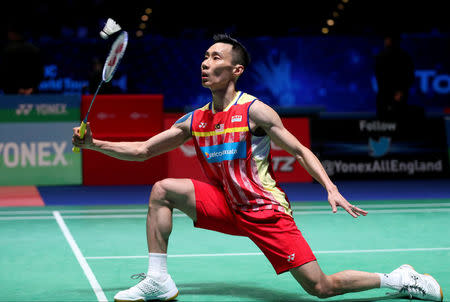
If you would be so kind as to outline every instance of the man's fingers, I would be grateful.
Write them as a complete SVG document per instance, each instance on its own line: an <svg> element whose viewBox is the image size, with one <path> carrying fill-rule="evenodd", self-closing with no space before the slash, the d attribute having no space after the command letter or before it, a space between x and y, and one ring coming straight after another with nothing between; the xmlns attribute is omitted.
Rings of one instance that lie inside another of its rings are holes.
<svg viewBox="0 0 450 302"><path fill-rule="evenodd" d="M73 134L75 135L79 135L79 127L74 127L73 130Z"/></svg>
<svg viewBox="0 0 450 302"><path fill-rule="evenodd" d="M355 211L354 210L352 206L349 206L344 208L352 217L356 218L360 215Z"/></svg>
<svg viewBox="0 0 450 302"><path fill-rule="evenodd" d="M364 216L365 216L369 213L367 211L363 210L358 208L358 211Z"/></svg>
<svg viewBox="0 0 450 302"><path fill-rule="evenodd" d="M366 216L368 212L357 207L352 205L350 205L347 210L348 213L352 215L352 216L356 218L357 217L361 215Z"/></svg>
<svg viewBox="0 0 450 302"><path fill-rule="evenodd" d="M359 214L360 215L366 216L368 212L355 206L352 206L352 211L353 211Z"/></svg>
<svg viewBox="0 0 450 302"><path fill-rule="evenodd" d="M331 208L332 208L332 212L335 213L337 212L337 208L335 202L330 202Z"/></svg>

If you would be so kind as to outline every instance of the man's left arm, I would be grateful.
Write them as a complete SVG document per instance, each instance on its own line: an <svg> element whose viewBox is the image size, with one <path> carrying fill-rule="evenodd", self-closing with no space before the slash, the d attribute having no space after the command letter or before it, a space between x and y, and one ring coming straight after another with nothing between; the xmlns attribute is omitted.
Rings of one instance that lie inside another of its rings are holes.
<svg viewBox="0 0 450 302"><path fill-rule="evenodd" d="M337 187L331 180L317 157L306 147L300 143L300 141L285 128L278 114L269 106L259 101L255 101L250 108L249 114L250 116L250 126L253 130L260 128L264 130L273 142L296 158L297 161L306 169L308 173L324 187L328 193L328 200L334 213L337 212L337 206L344 208L349 214L356 218L360 215L366 216L367 212L349 203L339 192Z"/></svg>

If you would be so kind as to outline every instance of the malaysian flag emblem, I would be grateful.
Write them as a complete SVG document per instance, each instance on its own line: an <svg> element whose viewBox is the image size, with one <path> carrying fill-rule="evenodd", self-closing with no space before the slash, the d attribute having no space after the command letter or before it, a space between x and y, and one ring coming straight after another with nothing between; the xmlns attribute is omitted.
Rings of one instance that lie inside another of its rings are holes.
<svg viewBox="0 0 450 302"><path fill-rule="evenodd" d="M215 126L215 130L216 132L220 132L224 130L224 124L216 124Z"/></svg>

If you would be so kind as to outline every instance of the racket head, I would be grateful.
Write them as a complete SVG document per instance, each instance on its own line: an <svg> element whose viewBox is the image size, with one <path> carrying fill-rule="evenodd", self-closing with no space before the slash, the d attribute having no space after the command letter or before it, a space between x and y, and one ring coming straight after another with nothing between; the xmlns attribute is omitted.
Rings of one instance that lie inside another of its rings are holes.
<svg viewBox="0 0 450 302"><path fill-rule="evenodd" d="M119 35L115 40L111 47L109 54L106 60L103 68L102 79L105 82L109 82L113 77L126 50L128 42L128 34L126 31L122 31Z"/></svg>

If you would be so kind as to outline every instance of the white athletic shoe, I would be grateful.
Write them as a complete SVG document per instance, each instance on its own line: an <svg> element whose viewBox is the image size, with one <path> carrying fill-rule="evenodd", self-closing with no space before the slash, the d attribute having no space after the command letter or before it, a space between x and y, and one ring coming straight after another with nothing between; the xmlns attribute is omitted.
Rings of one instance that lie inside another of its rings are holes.
<svg viewBox="0 0 450 302"><path fill-rule="evenodd" d="M131 302L129 301L138 302L143 302L151 300L167 301L175 299L178 295L178 290L174 282L170 276L163 282L159 282L144 274L140 274L138 275L132 275L136 276L146 277L136 285L126 290L121 291L117 293L114 297L114 302Z"/></svg>
<svg viewBox="0 0 450 302"><path fill-rule="evenodd" d="M413 267L407 264L404 264L395 270L390 273L393 274L400 274L401 278L401 287L397 290L401 293L409 294L411 298L415 298L424 300L435 301L443 301L443 294L442 289L436 280L431 276L427 274L420 274L415 271Z"/></svg>

